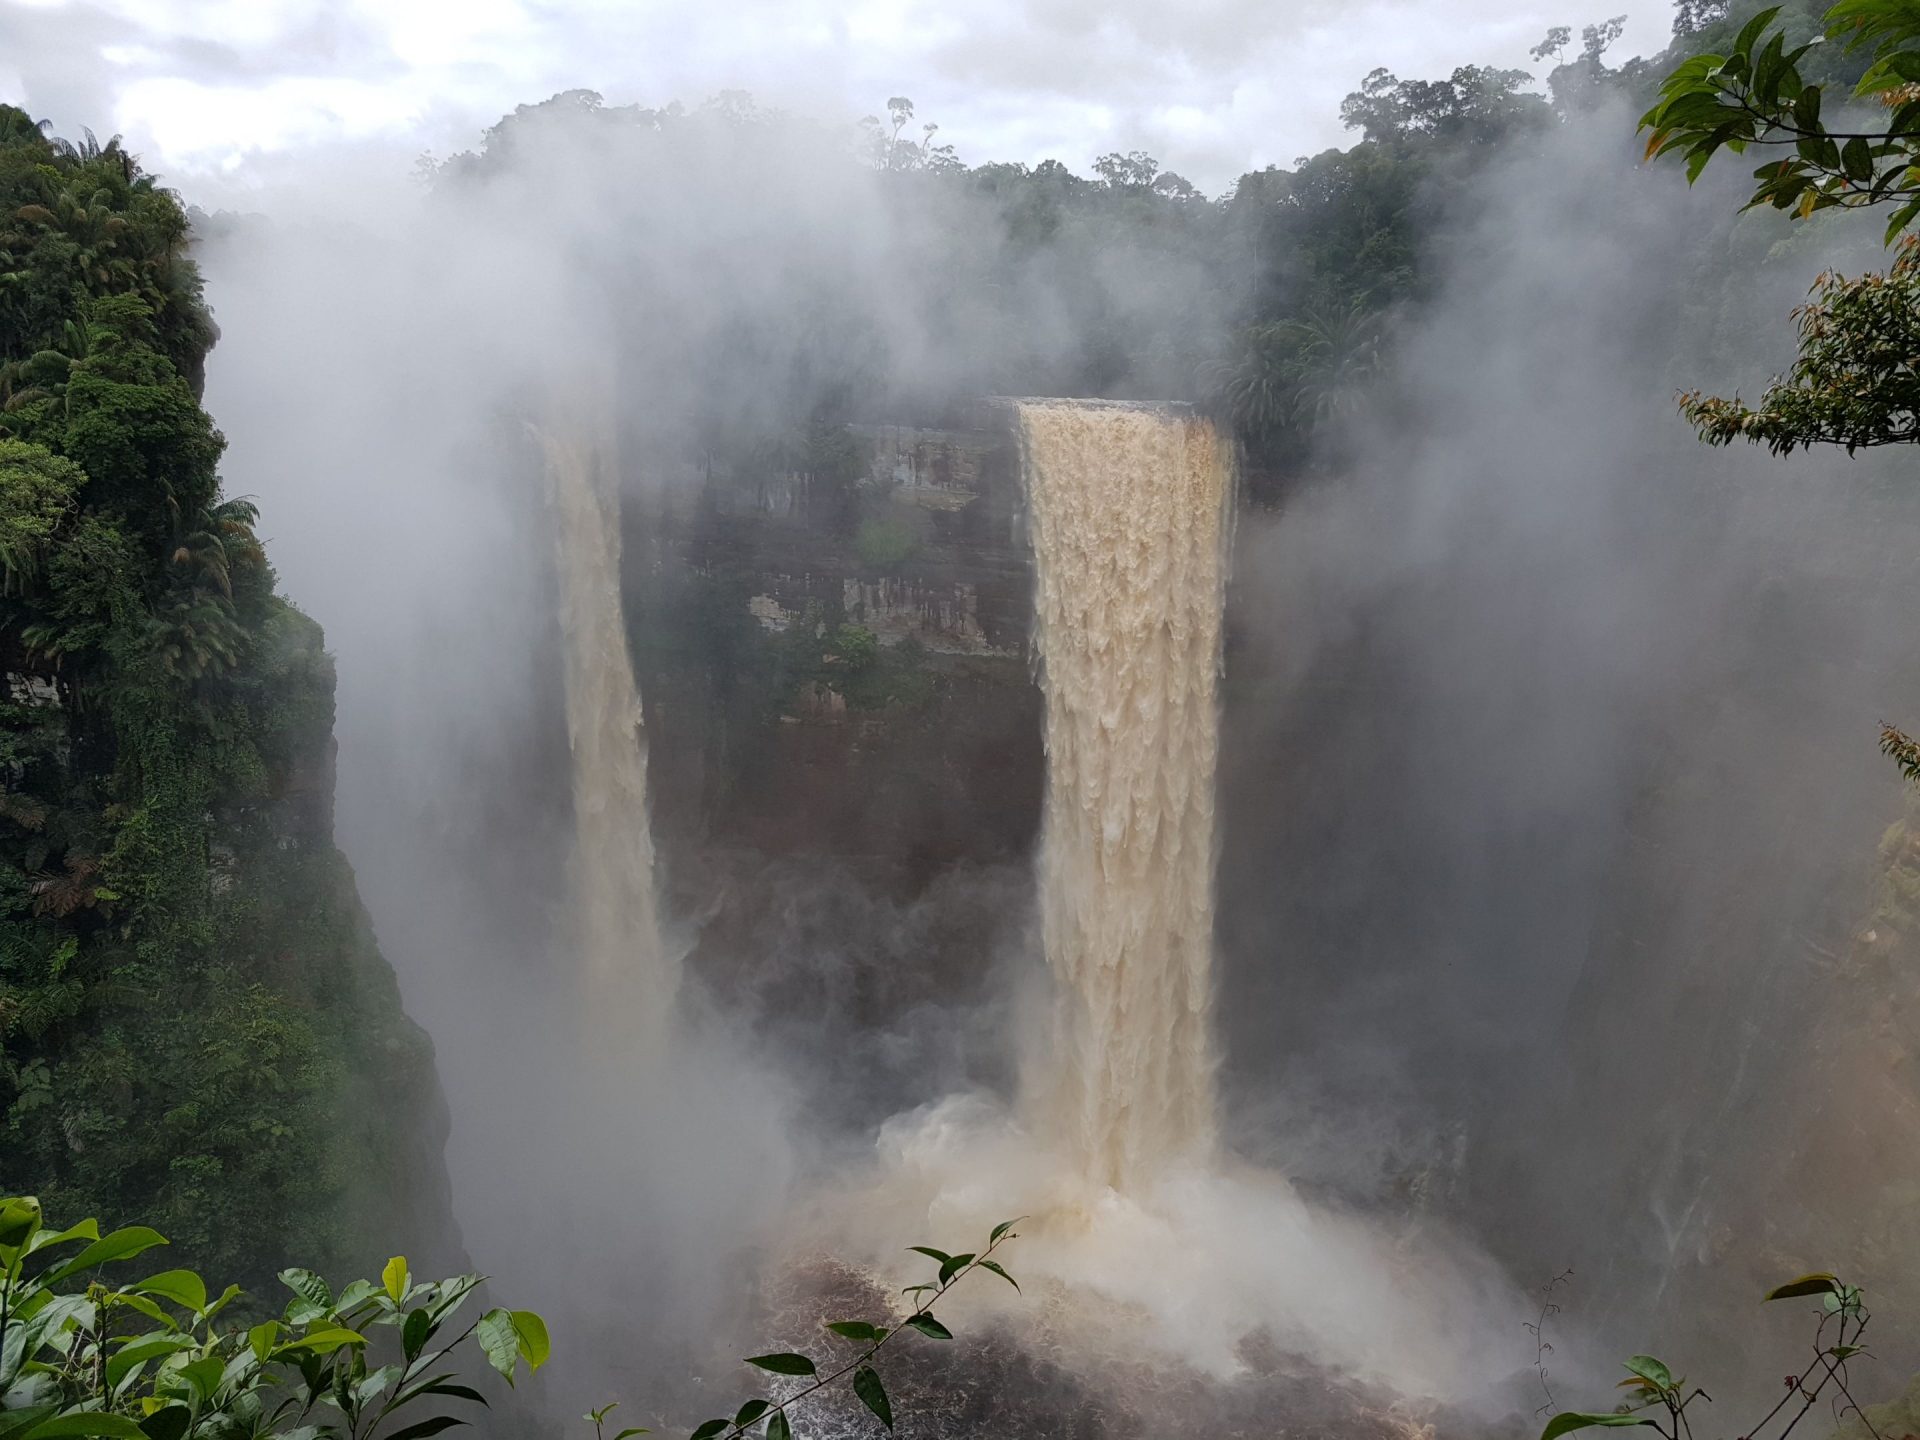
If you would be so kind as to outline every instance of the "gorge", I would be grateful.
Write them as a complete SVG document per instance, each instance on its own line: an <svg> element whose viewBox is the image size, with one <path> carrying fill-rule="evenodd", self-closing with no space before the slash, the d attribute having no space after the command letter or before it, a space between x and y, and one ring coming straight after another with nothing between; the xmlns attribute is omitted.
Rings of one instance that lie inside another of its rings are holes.
<svg viewBox="0 0 1920 1440"><path fill-rule="evenodd" d="M187 210L114 146L62 145L0 108L0 644L10 677L0 759L0 1178L73 1218L159 1225L189 1264L271 1306L281 1268L485 1270L489 1293L548 1316L555 1358L484 1421L486 1434L577 1434L581 1410L620 1398L620 1423L686 1430L768 1380L743 1355L853 1353L822 1319L904 1318L900 1288L1017 1215L1008 1286L978 1271L943 1307L956 1341L910 1327L882 1365L901 1429L929 1435L1538 1435L1540 1406L1609 1404L1619 1355L1658 1353L1734 1407L1775 1397L1800 1317L1753 1301L1782 1278L1831 1268L1873 1295L1876 1396L1920 1371L1920 1270L1906 1241L1920 1175L1920 922L1910 796L1873 739L1914 709L1920 511L1900 448L1782 455L1698 445L1672 392L1749 393L1792 360L1785 317L1819 274L1885 265L1874 227L1747 212L1644 161L1632 133L1658 68L1733 42L1740 20L1688 11L1667 57L1613 65L1599 48L1425 81L1372 73L1342 109L1355 140L1203 195L1145 155L962 164L897 104L858 131L728 95L653 109L574 89L517 110L412 182L367 154L217 213ZM876 1434L874 1411L843 1384L807 1434Z"/></svg>

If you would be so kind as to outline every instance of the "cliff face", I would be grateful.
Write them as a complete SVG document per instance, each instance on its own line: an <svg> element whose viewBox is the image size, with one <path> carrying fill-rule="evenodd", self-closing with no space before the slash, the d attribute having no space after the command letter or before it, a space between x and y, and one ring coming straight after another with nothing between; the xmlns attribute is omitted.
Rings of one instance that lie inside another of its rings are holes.
<svg viewBox="0 0 1920 1440"><path fill-rule="evenodd" d="M203 734L191 714L168 716L165 733L177 748L165 768L150 756L136 787L145 793L109 803L96 821L114 841L96 858L96 839L75 832L95 817L74 801L96 790L133 796L137 782L89 773L93 759L128 746L129 737L102 732L84 694L67 688L56 673L13 670L7 815L18 900L5 924L0 1023L5 1029L7 1145L0 1151L0 1188L40 1193L51 1215L98 1215L103 1224L150 1223L171 1239L181 1260L221 1279L263 1287L290 1261L329 1269L375 1264L402 1244L423 1261L454 1262L459 1255L439 1152L447 1125L427 1037L404 1014L355 887L354 876L333 842L333 668L317 625L273 598L232 681L237 693Z"/></svg>
<svg viewBox="0 0 1920 1440"><path fill-rule="evenodd" d="M624 513L627 603L648 727L650 794L671 912L696 930L689 971L748 1010L827 1112L857 1122L934 1095L950 1080L990 1078L1004 1047L914 1029L944 1007L992 1014L1001 1003L997 967L1016 958L1031 904L1030 864L1044 777L1039 696L1028 665L1032 578L1017 457L1006 430L980 428L853 427L815 438L807 474L715 466L630 499Z"/></svg>
<svg viewBox="0 0 1920 1440"><path fill-rule="evenodd" d="M226 796L210 815L210 876L219 951L294 1008L330 1057L312 1099L324 1126L310 1204L326 1220L319 1251L358 1274L403 1247L423 1274L464 1263L442 1156L448 1123L430 1039L404 1012L393 971L381 953L352 871L334 841L334 668L318 625L288 607L276 627L260 678L281 696L259 743L263 764L258 788Z"/></svg>
<svg viewBox="0 0 1920 1440"><path fill-rule="evenodd" d="M249 501L224 496L218 467L226 443L200 402L199 383L214 336L180 205L119 148L54 147L25 115L7 110L0 136L0 212L22 220L0 237L0 267L13 279L0 336L0 864L0 1190L38 1194L55 1219L150 1224L171 1238L175 1262L271 1294L275 1272L292 1262L330 1269L391 1253L383 1246L427 1236L453 1250L436 1150L442 1124L426 1039L407 1020L332 835L333 671L317 627L279 596ZM97 229L98 261L77 270L69 222L81 214Z"/></svg>
<svg viewBox="0 0 1920 1440"><path fill-rule="evenodd" d="M1025 853L1037 824L1041 771L1037 700L1025 659L1031 584L1015 459L997 432L852 428L850 474L837 484L798 474L746 481L710 474L693 486L669 487L675 503L641 502L627 508L628 589L650 735L655 826L667 844L750 849L768 856L832 855L897 870L908 884L922 885L944 864L1003 861Z"/></svg>

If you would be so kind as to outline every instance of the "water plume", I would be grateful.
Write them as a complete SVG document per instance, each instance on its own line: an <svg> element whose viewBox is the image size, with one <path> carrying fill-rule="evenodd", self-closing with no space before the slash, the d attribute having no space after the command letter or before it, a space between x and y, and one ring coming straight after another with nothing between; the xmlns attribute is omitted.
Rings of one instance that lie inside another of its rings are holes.
<svg viewBox="0 0 1920 1440"><path fill-rule="evenodd" d="M567 432L541 434L555 520L575 836L571 877L585 1019L590 1029L617 1021L630 1041L636 1024L658 1050L679 986L679 956L664 943L659 918L647 793L647 757L641 697L630 654L620 588L619 500L607 484L602 448Z"/></svg>
<svg viewBox="0 0 1920 1440"><path fill-rule="evenodd" d="M1230 448L1206 419L1165 409L1106 403L1045 401L1018 404L1036 570L1035 644L1044 694L1048 775L1039 866L1043 944L1058 988L1036 1122L1091 1181L1124 1190L1178 1156L1205 1156L1212 1148L1215 1120L1209 1014L1213 922L1214 780L1218 749L1218 683L1232 468Z"/></svg>

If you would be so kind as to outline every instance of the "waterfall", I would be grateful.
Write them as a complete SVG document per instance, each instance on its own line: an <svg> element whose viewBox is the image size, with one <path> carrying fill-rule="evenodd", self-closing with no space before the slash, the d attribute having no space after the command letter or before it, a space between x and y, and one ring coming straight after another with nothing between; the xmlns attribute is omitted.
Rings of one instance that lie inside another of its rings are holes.
<svg viewBox="0 0 1920 1440"><path fill-rule="evenodd" d="M1050 1047L1036 1087L1034 1124L1088 1180L1123 1190L1149 1177L1171 1158L1207 1155L1214 1136L1213 1058L1209 1033L1219 672L1232 470L1230 449L1208 420L1167 409L1096 402L1026 401L1016 407L1027 475L1036 575L1035 641L1044 696L1048 774L1039 865L1042 940L1057 994Z"/></svg>
<svg viewBox="0 0 1920 1440"><path fill-rule="evenodd" d="M663 942L658 920L647 796L647 759L640 693L631 662L621 598L619 508L595 448L567 436L542 434L558 541L566 710L571 753L575 835L571 877L575 941L581 951L584 1001L591 1024L618 1024L629 1040L644 1041L647 1029L663 1025L678 985L677 962Z"/></svg>

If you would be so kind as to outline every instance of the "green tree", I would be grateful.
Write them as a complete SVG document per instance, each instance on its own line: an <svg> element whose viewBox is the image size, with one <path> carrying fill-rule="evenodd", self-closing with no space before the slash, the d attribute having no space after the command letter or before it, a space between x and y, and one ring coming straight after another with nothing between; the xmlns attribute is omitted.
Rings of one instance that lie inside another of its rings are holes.
<svg viewBox="0 0 1920 1440"><path fill-rule="evenodd" d="M1667 75L1658 100L1641 119L1649 157L1678 156L1693 181L1720 151L1763 155L1745 208L1768 205L1800 219L1823 211L1891 207L1883 238L1891 245L1920 215L1920 14L1898 0L1842 0L1825 13L1822 34L1799 34L1777 5L1757 12L1734 35L1725 53L1696 53ZM1781 452L1825 443L1849 450L1920 440L1913 340L1920 332L1920 274L1909 246L1885 273L1849 279L1824 274L1799 312L1799 356L1789 375L1772 383L1758 407L1694 392L1682 395L1681 409L1710 444L1746 439ZM1811 63L1841 49L1868 57L1847 103L1828 104L1831 83L1820 83Z"/></svg>

